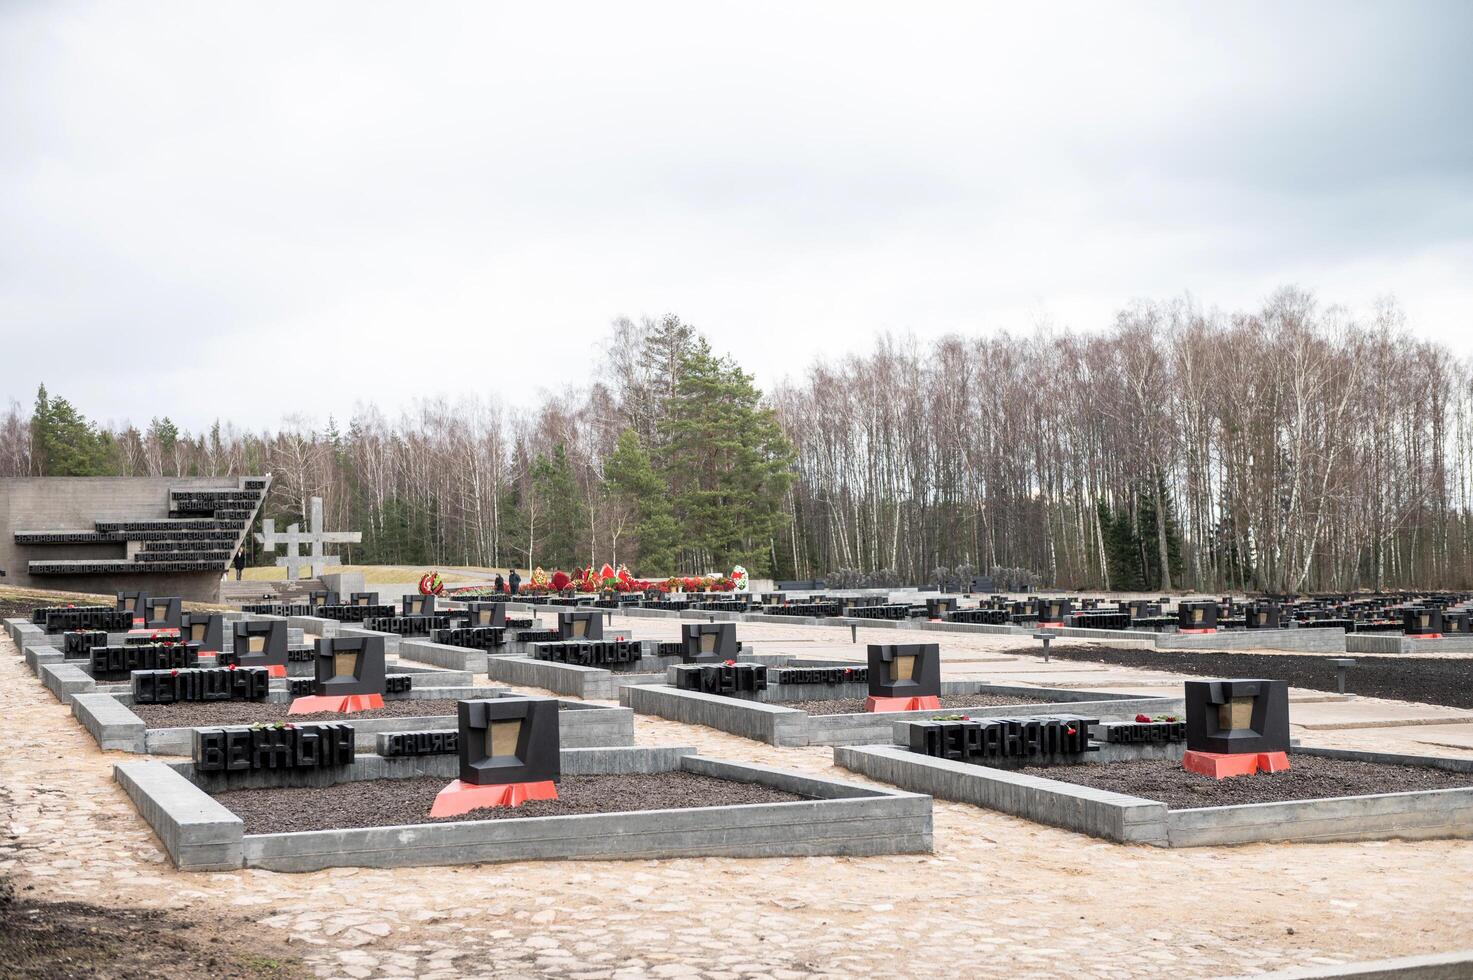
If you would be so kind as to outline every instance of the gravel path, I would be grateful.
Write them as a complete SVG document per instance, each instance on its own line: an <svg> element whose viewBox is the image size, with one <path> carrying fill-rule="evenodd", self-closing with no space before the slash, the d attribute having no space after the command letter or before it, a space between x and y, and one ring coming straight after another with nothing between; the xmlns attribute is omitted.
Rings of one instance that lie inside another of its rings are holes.
<svg viewBox="0 0 1473 980"><path fill-rule="evenodd" d="M1358 695L1473 709L1473 658L1456 659L1403 656L1370 656L1362 654L1293 655L1226 652L1207 653L1129 649L1072 645L1052 648L1053 659L1095 662L1206 677L1249 677L1287 680L1291 687L1332 692L1336 690L1336 669L1327 662L1330 657L1350 657L1358 662L1347 674L1347 691Z"/></svg>
<svg viewBox="0 0 1473 980"><path fill-rule="evenodd" d="M797 708L813 715L824 715L858 713L864 713L866 698L837 698L774 702L786 707ZM942 708L986 707L1022 704L1027 703L1023 696L1012 694L1004 695L971 694L967 695L946 695L939 698Z"/></svg>
<svg viewBox="0 0 1473 980"><path fill-rule="evenodd" d="M324 787L235 790L216 794L215 799L244 819L246 834L290 832L474 820L488 820L799 801L805 798L757 784L737 782L681 771L650 774L567 776L558 784L558 800L530 801L517 807L476 810L467 815L434 819L427 815L436 795L450 782L442 777L424 777L356 781Z"/></svg>
<svg viewBox="0 0 1473 980"><path fill-rule="evenodd" d="M321 721L400 717L456 716L458 699L385 699L384 708L347 714L320 712L289 716L287 703L231 701L211 702L179 702L172 704L133 705L132 710L151 728L192 727L212 725L237 725L281 721Z"/></svg>
<svg viewBox="0 0 1473 980"><path fill-rule="evenodd" d="M1166 803L1170 809L1181 809L1439 789L1473 786L1473 774L1460 774L1446 770L1335 759L1292 753L1289 771L1219 780L1185 771L1179 762L1160 760L1021 768L1016 772L1102 789Z"/></svg>

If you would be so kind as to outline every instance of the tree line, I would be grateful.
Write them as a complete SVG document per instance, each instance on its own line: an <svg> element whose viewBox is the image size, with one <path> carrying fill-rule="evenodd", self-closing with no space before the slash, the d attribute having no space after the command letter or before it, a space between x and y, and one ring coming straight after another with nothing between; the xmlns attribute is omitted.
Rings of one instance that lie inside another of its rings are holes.
<svg viewBox="0 0 1473 980"><path fill-rule="evenodd" d="M593 383L511 411L492 400L426 400L392 421L370 406L339 427L289 418L277 432L249 433L219 422L203 435L184 432L166 418L107 431L43 388L28 415L16 404L0 423L0 475L221 475L271 471L275 478L267 516L301 520L310 496L323 496L333 525L365 531L349 557L362 563L574 566L625 562L642 577L724 570L739 562L758 575L875 584L919 584L995 571L1001 580L1071 588L1282 592L1473 586L1470 491L1473 468L1473 376L1466 361L1410 333L1396 304L1387 301L1360 317L1287 287L1253 311L1210 312L1187 300L1132 303L1103 330L949 336L929 343L883 335L869 351L819 363L764 396L745 372L679 317L615 321Z"/></svg>

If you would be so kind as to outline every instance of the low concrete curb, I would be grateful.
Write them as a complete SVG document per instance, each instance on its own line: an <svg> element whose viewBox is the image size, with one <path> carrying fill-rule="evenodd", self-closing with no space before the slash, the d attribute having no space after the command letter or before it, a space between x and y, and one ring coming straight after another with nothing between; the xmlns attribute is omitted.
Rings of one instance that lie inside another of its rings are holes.
<svg viewBox="0 0 1473 980"><path fill-rule="evenodd" d="M51 691L56 698L64 704L70 705L73 697L78 694L96 692L96 681L75 662L51 662L39 664L38 676L44 687Z"/></svg>
<svg viewBox="0 0 1473 980"><path fill-rule="evenodd" d="M192 752L194 732L199 728L217 728L221 725L151 729L130 709L131 695L92 693L73 696L72 712L103 749L147 754L189 756ZM566 748L629 746L634 744L633 713L628 708L564 701L558 715L561 744ZM454 714L371 718L343 717L354 726L357 751L372 752L376 746L376 737L380 732L450 730L458 724ZM486 688L464 696L487 697L515 696L504 688ZM273 690L270 700L283 704L290 699ZM427 687L420 698L437 696L435 689Z"/></svg>
<svg viewBox="0 0 1473 980"><path fill-rule="evenodd" d="M431 642L424 639L405 639L399 645L398 655L401 660L406 659L446 669L465 671L475 674L485 674L487 667L487 651Z"/></svg>
<svg viewBox="0 0 1473 980"><path fill-rule="evenodd" d="M221 871L241 868L244 831L243 821L161 761L122 763L114 766L114 776L159 838L170 858L181 871Z"/></svg>
<svg viewBox="0 0 1473 980"><path fill-rule="evenodd" d="M688 749L600 749L580 760L574 752L563 752L565 772L645 772L679 768L716 777L763 784L814 798L795 802L553 817L542 817L244 836L241 822L174 767L158 762L124 763L114 771L177 865L185 870L216 870L241 866L300 873L332 867L397 867L557 859L621 859L702 856L751 857L930 853L932 849L931 800L924 796L799 775L764 767L701 758ZM365 758L364 772L375 765Z"/></svg>
<svg viewBox="0 0 1473 980"><path fill-rule="evenodd" d="M922 755L897 746L835 747L835 764L909 790L976 805L1115 842L1174 847L1213 846L1259 842L1456 838L1473 837L1473 788L1464 788L1246 805L1173 810L1158 802L995 768ZM1393 761L1446 768L1449 761L1473 768L1465 761L1335 750L1333 757L1371 761ZM1322 750L1295 748L1294 754L1321 755Z"/></svg>
<svg viewBox="0 0 1473 980"><path fill-rule="evenodd" d="M1464 980L1473 975L1473 949L1451 953L1420 955L1400 958L1330 966L1294 968L1255 975L1251 980L1331 980L1342 977L1346 980ZM1237 980L1250 980L1246 977Z"/></svg>
<svg viewBox="0 0 1473 980"><path fill-rule="evenodd" d="M894 722L919 720L963 711L971 717L1005 717L1039 713L1040 706L1046 706L1046 714L1068 705L1103 720L1130 719L1138 713L1183 713L1183 698L1139 698L1119 699L1117 695L1086 691L998 686L977 682L945 682L946 693L987 693L1018 694L1020 701L1015 705L938 709L925 711L815 715L780 704L678 689L665 685L634 685L620 689L620 700L639 714L649 714L689 724L698 724L779 746L886 744L893 736ZM952 690L954 684L964 689Z"/></svg>

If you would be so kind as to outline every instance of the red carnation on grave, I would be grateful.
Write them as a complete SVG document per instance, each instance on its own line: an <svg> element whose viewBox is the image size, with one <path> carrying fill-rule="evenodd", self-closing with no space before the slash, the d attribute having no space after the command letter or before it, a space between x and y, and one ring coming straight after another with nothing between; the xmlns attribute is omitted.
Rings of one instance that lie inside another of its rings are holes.
<svg viewBox="0 0 1473 980"><path fill-rule="evenodd" d="M571 577L565 572L559 569L554 572L551 578L550 583L554 591L560 592L567 588L572 581Z"/></svg>
<svg viewBox="0 0 1473 980"><path fill-rule="evenodd" d="M232 663L227 665L227 669L233 671L237 669L237 665Z"/></svg>
<svg viewBox="0 0 1473 980"><path fill-rule="evenodd" d="M737 663L733 660L726 660L724 663L725 666L733 666Z"/></svg>
<svg viewBox="0 0 1473 980"><path fill-rule="evenodd" d="M178 669L171 669L170 673L172 677L173 676L177 676L179 672Z"/></svg>
<svg viewBox="0 0 1473 980"><path fill-rule="evenodd" d="M1071 726L1066 728L1066 733L1071 736L1077 734L1077 729Z"/></svg>
<svg viewBox="0 0 1473 980"><path fill-rule="evenodd" d="M1151 721L1150 717L1144 714L1137 714L1135 717L1135 722L1140 723L1148 723Z"/></svg>

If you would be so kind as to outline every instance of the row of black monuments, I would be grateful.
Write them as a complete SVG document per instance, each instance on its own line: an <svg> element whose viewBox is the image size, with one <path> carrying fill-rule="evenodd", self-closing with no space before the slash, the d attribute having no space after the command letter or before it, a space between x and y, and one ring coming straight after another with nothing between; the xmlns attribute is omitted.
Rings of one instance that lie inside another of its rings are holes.
<svg viewBox="0 0 1473 980"><path fill-rule="evenodd" d="M198 667L199 647L197 643L165 642L93 647L90 652L89 674L96 680L127 680L134 671Z"/></svg>
<svg viewBox="0 0 1473 980"><path fill-rule="evenodd" d="M212 729L196 729L193 736L192 755L195 770L207 773L232 773L266 769L275 770L330 768L350 765L355 759L355 729L348 723L320 722L262 726L236 726Z"/></svg>
<svg viewBox="0 0 1473 980"><path fill-rule="evenodd" d="M425 731L415 732L393 733L380 737L379 754L384 758L450 754L459 753L459 731Z"/></svg>
<svg viewBox="0 0 1473 980"><path fill-rule="evenodd" d="M265 701L269 693L269 672L263 668L183 668L166 670L140 670L132 672L132 696L135 704L164 704L189 701Z"/></svg>
<svg viewBox="0 0 1473 980"><path fill-rule="evenodd" d="M868 667L835 667L793 667L769 668L769 677L773 685L838 685L854 683L868 683Z"/></svg>
<svg viewBox="0 0 1473 980"><path fill-rule="evenodd" d="M451 615L443 613L430 613L371 618L364 620L365 628L379 632L392 633L407 637L421 636L428 637L434 630L450 628L451 622Z"/></svg>
<svg viewBox="0 0 1473 980"><path fill-rule="evenodd" d="M42 626L47 634L54 634L81 630L119 632L133 628L133 618L131 614L105 608L81 608L53 607L36 611L44 614L38 624Z"/></svg>
<svg viewBox="0 0 1473 980"><path fill-rule="evenodd" d="M930 756L966 762L984 763L1011 760L1080 756L1097 747L1091 745L1088 728L1098 720L1068 716L1060 717L941 720L913 723L910 727L910 750Z"/></svg>
<svg viewBox="0 0 1473 980"><path fill-rule="evenodd" d="M746 663L704 664L681 665L673 668L675 686L679 689L719 695L738 695L759 692L768 688L768 669L765 665Z"/></svg>
<svg viewBox="0 0 1473 980"><path fill-rule="evenodd" d="M635 664L642 659L643 645L640 641L621 639L603 640L574 640L537 643L533 648L536 660L590 667L621 668Z"/></svg>

